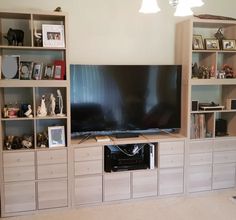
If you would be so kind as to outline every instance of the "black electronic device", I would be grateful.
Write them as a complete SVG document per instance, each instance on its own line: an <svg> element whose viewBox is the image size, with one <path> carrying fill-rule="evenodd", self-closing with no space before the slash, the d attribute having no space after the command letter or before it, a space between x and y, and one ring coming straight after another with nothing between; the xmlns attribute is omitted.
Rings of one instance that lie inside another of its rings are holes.
<svg viewBox="0 0 236 220"><path fill-rule="evenodd" d="M181 65L71 65L71 94L71 127L72 135L105 135L143 133L157 132L161 129L178 130L181 126L181 73L182 69Z"/></svg>
<svg viewBox="0 0 236 220"><path fill-rule="evenodd" d="M148 169L154 169L155 163L154 165L155 155L155 145L153 144L149 144L143 143L145 144L137 144L115 145L108 145L104 147L104 168L105 172L111 172L131 170Z"/></svg>
<svg viewBox="0 0 236 220"><path fill-rule="evenodd" d="M215 135L218 136L224 136L228 135L227 130L227 121L224 119L218 119L216 120L215 131Z"/></svg>

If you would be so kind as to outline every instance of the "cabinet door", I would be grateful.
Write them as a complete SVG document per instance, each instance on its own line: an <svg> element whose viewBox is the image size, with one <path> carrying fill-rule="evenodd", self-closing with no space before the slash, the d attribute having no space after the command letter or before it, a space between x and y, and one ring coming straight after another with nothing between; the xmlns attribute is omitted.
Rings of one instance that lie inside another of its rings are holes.
<svg viewBox="0 0 236 220"><path fill-rule="evenodd" d="M184 152L184 141L175 141L173 142L162 142L158 144L159 151L160 155L173 154L183 154Z"/></svg>
<svg viewBox="0 0 236 220"><path fill-rule="evenodd" d="M188 187L188 191L190 192L194 192L207 190L211 190L212 180L212 165L203 165L201 166L191 166L189 169Z"/></svg>
<svg viewBox="0 0 236 220"><path fill-rule="evenodd" d="M97 160L101 160L102 158L102 147L89 147L87 148L79 148L75 149L75 161L82 161Z"/></svg>
<svg viewBox="0 0 236 220"><path fill-rule="evenodd" d="M79 177L75 179L75 203L78 204L82 204L93 203L102 202L102 176L100 175L98 176L93 176Z"/></svg>
<svg viewBox="0 0 236 220"><path fill-rule="evenodd" d="M102 172L102 160L96 160L94 161L89 161L75 162L75 175L80 175L97 174L101 174Z"/></svg>
<svg viewBox="0 0 236 220"><path fill-rule="evenodd" d="M67 180L51 180L53 181L48 181L38 182L38 205L39 209L45 209L50 208L63 207L67 206L68 201L67 200Z"/></svg>
<svg viewBox="0 0 236 220"><path fill-rule="evenodd" d="M173 168L171 169L160 169L159 172L159 195L175 194L179 193L183 193L183 183L184 177L183 172L183 168Z"/></svg>
<svg viewBox="0 0 236 220"><path fill-rule="evenodd" d="M104 200L107 201L118 200L125 199L129 199L130 197L130 175L129 171L124 173L106 174L104 177Z"/></svg>
<svg viewBox="0 0 236 220"><path fill-rule="evenodd" d="M52 164L48 165L39 165L38 168L38 179L42 179L57 178L67 177L67 164Z"/></svg>
<svg viewBox="0 0 236 220"><path fill-rule="evenodd" d="M147 171L146 169L145 171L141 171L133 172L132 176L133 190L133 198L136 198L150 196L157 196L157 170Z"/></svg>
<svg viewBox="0 0 236 220"><path fill-rule="evenodd" d="M61 149L59 150L42 151L38 151L37 154L37 163L38 165L47 164L63 163L67 163L67 153L66 149Z"/></svg>
<svg viewBox="0 0 236 220"><path fill-rule="evenodd" d="M35 167L33 166L23 166L21 167L4 167L4 180L5 182L14 181L35 180Z"/></svg>
<svg viewBox="0 0 236 220"><path fill-rule="evenodd" d="M35 183L33 182L14 182L12 183L6 183L4 187L5 200L4 202L5 208L5 212L7 213L14 212L29 211L34 210L36 209L35 196Z"/></svg>
<svg viewBox="0 0 236 220"><path fill-rule="evenodd" d="M183 154L175 154L177 155L173 154L175 155L162 155L160 156L159 167L162 168L181 167L183 167L184 163L184 158Z"/></svg>
<svg viewBox="0 0 236 220"><path fill-rule="evenodd" d="M234 187L235 185L235 173L236 167L235 163L230 163L232 164L217 164L213 166L213 189L216 189Z"/></svg>

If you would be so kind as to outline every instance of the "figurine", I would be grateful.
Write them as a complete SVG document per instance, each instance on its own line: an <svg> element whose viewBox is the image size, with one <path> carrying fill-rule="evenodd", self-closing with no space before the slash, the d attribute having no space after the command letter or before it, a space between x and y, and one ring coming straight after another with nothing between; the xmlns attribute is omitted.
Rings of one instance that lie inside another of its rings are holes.
<svg viewBox="0 0 236 220"><path fill-rule="evenodd" d="M41 101L41 105L38 107L37 114L39 117L45 117L47 114L47 109L45 103L45 95L42 95Z"/></svg>
<svg viewBox="0 0 236 220"><path fill-rule="evenodd" d="M38 33L36 29L34 31L34 35L35 39L34 37L35 41L35 46L40 47L42 46L42 33Z"/></svg>
<svg viewBox="0 0 236 220"><path fill-rule="evenodd" d="M234 73L232 69L233 68L226 64L224 65L222 70L223 70L225 74L225 78L233 78L234 77Z"/></svg>
<svg viewBox="0 0 236 220"><path fill-rule="evenodd" d="M33 145L33 136L31 135L24 135L21 143L22 145L22 147L24 147L28 149L32 147Z"/></svg>
<svg viewBox="0 0 236 220"><path fill-rule="evenodd" d="M55 109L56 105L55 98L53 94L51 94L50 97L50 115L53 115L51 116L55 115Z"/></svg>
<svg viewBox="0 0 236 220"><path fill-rule="evenodd" d="M37 136L37 146L43 148L49 147L48 146L48 136L47 132L40 132L42 133L38 133Z"/></svg>
<svg viewBox="0 0 236 220"><path fill-rule="evenodd" d="M25 33L21 30L9 28L8 33L7 31L7 36L4 36L4 39L5 37L8 41L8 45L15 46L19 46L20 43L22 47L23 46L24 34Z"/></svg>
<svg viewBox="0 0 236 220"><path fill-rule="evenodd" d="M59 109L59 113L56 115L61 116L65 116L65 114L63 114L63 101L61 93L61 92L58 88L57 93L58 101Z"/></svg>
<svg viewBox="0 0 236 220"><path fill-rule="evenodd" d="M222 40L224 39L224 36L222 32L222 27L220 27L217 31L214 36L218 39L219 43L220 49L224 49L223 48Z"/></svg>
<svg viewBox="0 0 236 220"><path fill-rule="evenodd" d="M32 112L31 105L28 105L28 109L24 114L26 117L31 118L33 117Z"/></svg>

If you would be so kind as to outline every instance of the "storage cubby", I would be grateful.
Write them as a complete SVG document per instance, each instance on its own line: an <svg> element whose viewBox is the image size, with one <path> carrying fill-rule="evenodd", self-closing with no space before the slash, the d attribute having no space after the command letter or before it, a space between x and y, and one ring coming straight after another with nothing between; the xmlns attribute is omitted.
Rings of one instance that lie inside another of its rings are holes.
<svg viewBox="0 0 236 220"><path fill-rule="evenodd" d="M69 144L69 120L70 116L69 105L69 78L67 75L66 22L66 14L54 12L49 13L41 12L29 13L11 12L5 11L0 13L0 61L1 65L0 90L0 107L1 111L0 122L0 141L1 145L0 150L4 160L0 160L1 195L1 216L9 216L16 215L20 212L25 212L33 210L64 207L68 206L68 177L67 172L68 168L67 151L67 147ZM62 46L56 45L43 46L42 41L42 24L53 25L61 25L63 35ZM9 28L20 30L24 31L23 45L14 43L11 46L6 38ZM8 68L6 58L13 58L15 62L10 64L15 66L14 70ZM39 111L42 101L44 95L47 113ZM30 184L30 190L23 191L26 195L20 193L19 187L26 187ZM49 137L48 127L52 127L51 136L52 143L49 149ZM50 109L52 105L51 100L55 108L55 114ZM49 161L45 162L46 155L50 155ZM52 185L55 187L55 191L49 192ZM44 133L45 136L38 138L39 133ZM46 72L46 69L51 66L50 72ZM25 70L28 74L27 77L23 76ZM34 68L40 63L40 69ZM39 146L39 139L43 144ZM39 164L37 160L43 160ZM23 70L22 65L27 69ZM49 98L53 94L52 100Z"/></svg>

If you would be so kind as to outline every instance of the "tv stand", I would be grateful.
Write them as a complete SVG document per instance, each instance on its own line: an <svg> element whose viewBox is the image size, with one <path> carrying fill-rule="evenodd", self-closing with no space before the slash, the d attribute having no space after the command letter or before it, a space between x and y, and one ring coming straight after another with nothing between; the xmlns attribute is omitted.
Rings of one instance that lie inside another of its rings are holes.
<svg viewBox="0 0 236 220"><path fill-rule="evenodd" d="M115 137L119 139L120 138L128 138L139 137L140 134L136 133L129 132L125 133L121 133L115 134Z"/></svg>

